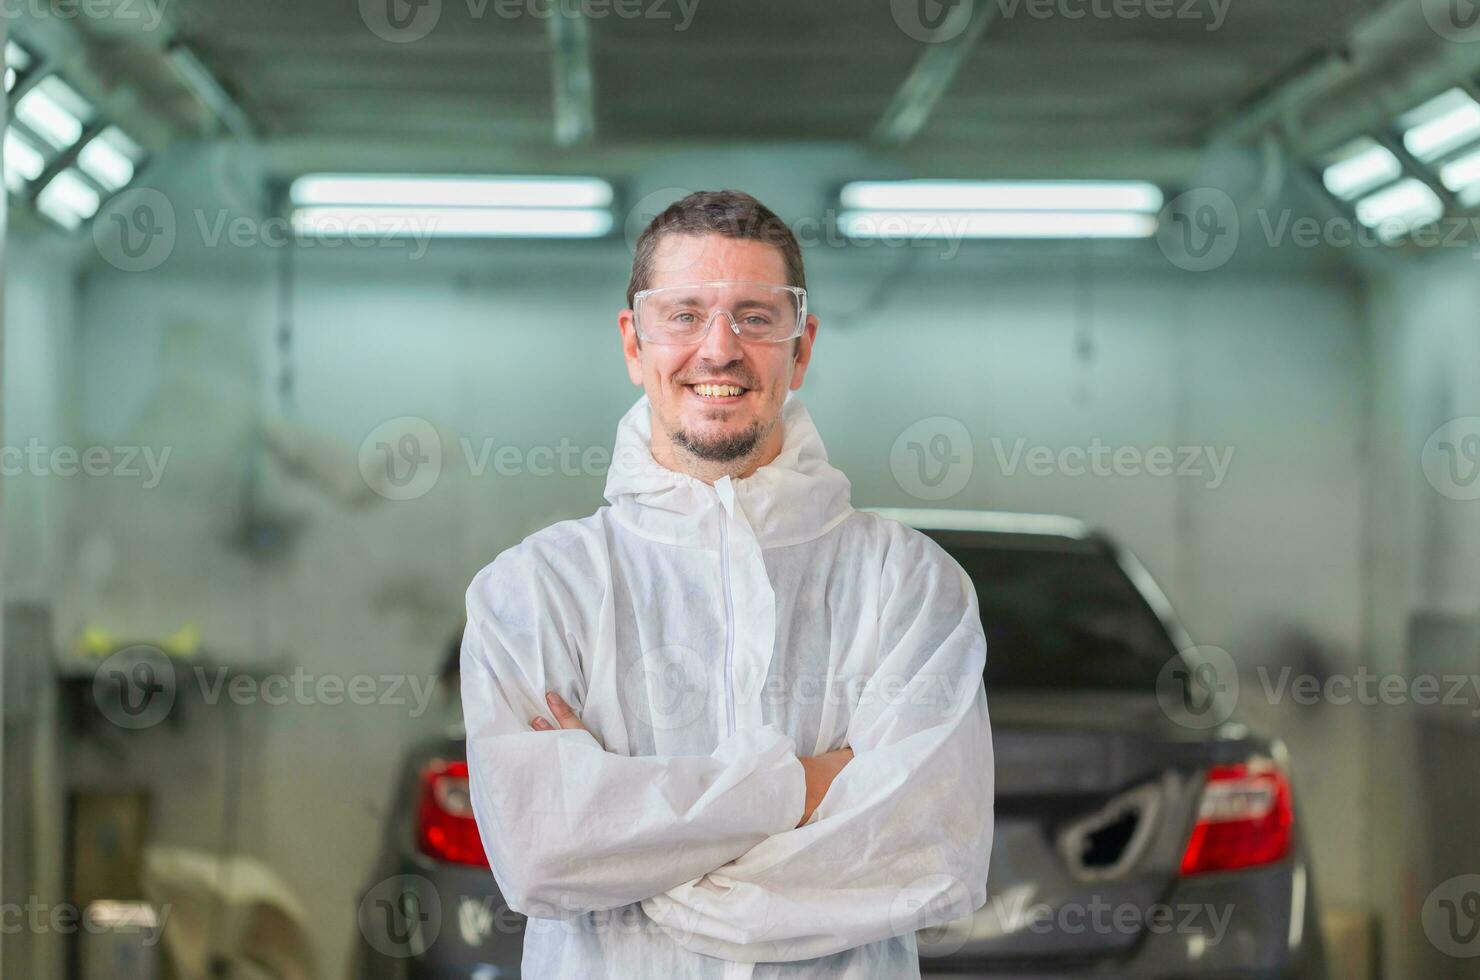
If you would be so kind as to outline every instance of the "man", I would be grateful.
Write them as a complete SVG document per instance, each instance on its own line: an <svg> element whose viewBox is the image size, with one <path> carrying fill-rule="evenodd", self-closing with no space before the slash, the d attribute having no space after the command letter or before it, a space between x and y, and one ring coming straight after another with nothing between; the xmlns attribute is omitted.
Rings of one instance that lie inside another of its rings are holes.
<svg viewBox="0 0 1480 980"><path fill-rule="evenodd" d="M629 378L646 392L620 422L605 494L611 506L534 534L481 571L468 589L462 675L472 802L483 843L506 902L528 916L522 969L528 978L918 978L915 930L957 918L983 904L992 830L993 759L983 681L985 642L973 588L962 569L926 536L850 506L848 480L829 464L816 428L796 396L811 360L818 320L807 313L801 251L785 223L750 195L727 191L691 194L655 219L638 241L626 308L618 318Z"/></svg>

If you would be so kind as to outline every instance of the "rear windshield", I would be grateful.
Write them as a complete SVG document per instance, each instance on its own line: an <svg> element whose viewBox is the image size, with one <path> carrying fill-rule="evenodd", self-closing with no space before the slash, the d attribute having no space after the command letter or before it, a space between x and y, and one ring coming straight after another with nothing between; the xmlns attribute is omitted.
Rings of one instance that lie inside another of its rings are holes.
<svg viewBox="0 0 1480 980"><path fill-rule="evenodd" d="M1077 688L1154 691L1158 674L1175 649L1162 625L1113 559L1098 551L967 545L959 534L936 535L944 547L959 561L976 586L988 649L985 679L988 688L1068 689Z"/></svg>

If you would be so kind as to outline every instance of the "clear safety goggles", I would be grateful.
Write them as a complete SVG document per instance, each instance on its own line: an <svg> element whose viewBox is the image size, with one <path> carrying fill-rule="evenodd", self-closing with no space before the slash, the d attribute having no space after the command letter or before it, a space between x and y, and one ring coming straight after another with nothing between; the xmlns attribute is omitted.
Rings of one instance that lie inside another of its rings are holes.
<svg viewBox="0 0 1480 980"><path fill-rule="evenodd" d="M720 280L643 290L634 294L633 305L636 333L645 342L660 345L682 345L698 343L706 337L717 315L724 315L732 332L743 341L782 342L801 336L806 320L806 289L795 286L743 281Z"/></svg>

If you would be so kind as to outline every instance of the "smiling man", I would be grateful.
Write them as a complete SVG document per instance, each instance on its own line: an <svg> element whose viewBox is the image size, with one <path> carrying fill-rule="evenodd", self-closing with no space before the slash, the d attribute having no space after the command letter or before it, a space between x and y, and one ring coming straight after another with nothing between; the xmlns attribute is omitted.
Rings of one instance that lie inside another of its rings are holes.
<svg viewBox="0 0 1480 980"><path fill-rule="evenodd" d="M657 217L639 240L620 328L628 375L645 393L619 423L604 507L588 518L555 524L505 552L476 576L468 591L462 667L471 797L484 847L507 904L527 916L522 974L529 978L903 978L919 976L914 930L962 917L983 903L993 824L993 758L982 674L987 653L974 590L962 569L928 538L897 523L852 508L847 477L830 465L817 429L796 395L810 364L819 321L809 313L800 249L783 221L748 194L728 191L691 194Z"/></svg>

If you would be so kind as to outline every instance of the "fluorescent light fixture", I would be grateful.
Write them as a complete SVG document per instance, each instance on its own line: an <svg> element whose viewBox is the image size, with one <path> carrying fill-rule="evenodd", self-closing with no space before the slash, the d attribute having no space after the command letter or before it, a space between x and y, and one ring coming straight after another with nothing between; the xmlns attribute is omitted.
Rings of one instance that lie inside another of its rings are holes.
<svg viewBox="0 0 1480 980"><path fill-rule="evenodd" d="M614 196L609 182L592 177L452 175L307 174L296 179L289 190L297 229L327 236L364 234L453 237L600 237L609 233L614 222L610 207Z"/></svg>
<svg viewBox="0 0 1480 980"><path fill-rule="evenodd" d="M1453 88L1400 117L1399 124L1406 150L1419 160L1427 162L1437 159L1480 138L1480 105L1463 89Z"/></svg>
<svg viewBox="0 0 1480 980"><path fill-rule="evenodd" d="M1407 234L1416 228L1434 222L1443 216L1444 205L1430 187L1415 178L1408 178L1358 201L1356 205L1357 218L1366 226L1378 229L1381 237L1391 239Z"/></svg>
<svg viewBox="0 0 1480 980"><path fill-rule="evenodd" d="M1440 175L1445 186L1453 191L1458 192L1480 183L1480 149L1476 149L1463 156L1457 158L1442 167Z"/></svg>
<svg viewBox="0 0 1480 980"><path fill-rule="evenodd" d="M1163 196L1159 186L1141 181L994 181L940 180L894 180L890 181L861 181L846 184L840 193L840 202L845 209L904 211L934 210L967 211L1126 211L1155 213L1162 207Z"/></svg>
<svg viewBox="0 0 1480 980"><path fill-rule="evenodd" d="M844 211L839 217L840 228L850 237L864 239L970 238L987 239L1049 238L1143 238L1155 235L1158 225L1156 214L1109 211L877 211Z"/></svg>
<svg viewBox="0 0 1480 980"><path fill-rule="evenodd" d="M294 210L292 221L299 232L330 237L511 237L592 238L607 235L614 221L609 210L566 208L368 207L311 206Z"/></svg>
<svg viewBox="0 0 1480 980"><path fill-rule="evenodd" d="M142 149L117 126L111 126L87 142L80 150L77 163L80 169L107 191L117 191L127 184L134 176L136 165L143 155Z"/></svg>
<svg viewBox="0 0 1480 980"><path fill-rule="evenodd" d="M20 187L38 178L44 170L46 161L44 152L30 140L11 127L5 131L3 149L7 183L14 177Z"/></svg>
<svg viewBox="0 0 1480 980"><path fill-rule="evenodd" d="M38 194L35 202L38 209L68 230L76 229L81 223L94 215L101 203L100 194L75 170L69 168L56 175Z"/></svg>
<svg viewBox="0 0 1480 980"><path fill-rule="evenodd" d="M21 73L29 69L33 63L33 59L27 51L13 41L7 41L5 47L5 92L10 92L18 81Z"/></svg>
<svg viewBox="0 0 1480 980"><path fill-rule="evenodd" d="M612 203L612 187L606 180L583 177L459 176L398 176L311 174L295 179L290 192L293 204L303 206L330 205L373 206L458 207L605 208Z"/></svg>
<svg viewBox="0 0 1480 980"><path fill-rule="evenodd" d="M58 77L50 76L43 79L21 97L14 107L14 117L26 125L33 133L59 150L68 148L80 138L86 122L94 114L91 105Z"/></svg>
<svg viewBox="0 0 1480 980"><path fill-rule="evenodd" d="M1392 152L1369 138L1363 137L1348 144L1333 154L1323 173L1323 183L1330 193L1343 200L1350 200L1402 176L1402 166Z"/></svg>
<svg viewBox="0 0 1480 980"><path fill-rule="evenodd" d="M1156 184L1140 181L983 181L925 179L851 182L840 191L839 227L848 236L860 239L919 238L963 239L968 238L1140 238L1155 234L1164 195Z"/></svg>

